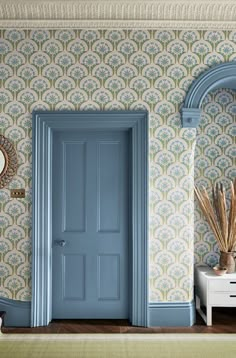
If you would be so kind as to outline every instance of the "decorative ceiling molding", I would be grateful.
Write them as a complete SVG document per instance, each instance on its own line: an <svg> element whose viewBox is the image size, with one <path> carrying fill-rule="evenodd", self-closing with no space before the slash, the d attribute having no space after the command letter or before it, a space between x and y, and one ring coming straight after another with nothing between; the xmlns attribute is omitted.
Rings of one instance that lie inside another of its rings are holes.
<svg viewBox="0 0 236 358"><path fill-rule="evenodd" d="M146 28L207 29L236 29L236 0L136 0L76 0L69 0L65 1L57 0L0 0L0 27L9 28L9 27L32 28L40 27L47 28L135 28L139 27Z"/></svg>

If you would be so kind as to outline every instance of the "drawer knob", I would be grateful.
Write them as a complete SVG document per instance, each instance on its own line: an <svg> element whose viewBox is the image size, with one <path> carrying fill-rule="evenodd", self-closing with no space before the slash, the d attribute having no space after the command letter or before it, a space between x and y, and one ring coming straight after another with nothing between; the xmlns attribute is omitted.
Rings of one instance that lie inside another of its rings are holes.
<svg viewBox="0 0 236 358"><path fill-rule="evenodd" d="M236 295L230 295L230 297L235 298L236 296Z"/></svg>
<svg viewBox="0 0 236 358"><path fill-rule="evenodd" d="M236 281L230 281L230 284L236 284Z"/></svg>

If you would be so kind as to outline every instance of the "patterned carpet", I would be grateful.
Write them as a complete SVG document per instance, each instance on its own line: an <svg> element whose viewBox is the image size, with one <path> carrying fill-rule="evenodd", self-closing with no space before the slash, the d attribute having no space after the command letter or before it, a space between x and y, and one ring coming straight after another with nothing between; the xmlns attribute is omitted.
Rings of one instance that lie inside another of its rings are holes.
<svg viewBox="0 0 236 358"><path fill-rule="evenodd" d="M134 358L225 358L236 358L236 334L217 334L215 335L207 334L122 334L41 334L0 334L0 357L3 358L36 358L52 358L58 358L62 357L69 358L117 358L121 357Z"/></svg>

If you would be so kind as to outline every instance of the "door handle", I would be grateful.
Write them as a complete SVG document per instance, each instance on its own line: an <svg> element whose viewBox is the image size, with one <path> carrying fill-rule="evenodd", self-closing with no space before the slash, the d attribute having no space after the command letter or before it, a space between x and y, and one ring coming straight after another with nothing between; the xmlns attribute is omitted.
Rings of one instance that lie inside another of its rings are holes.
<svg viewBox="0 0 236 358"><path fill-rule="evenodd" d="M64 240L55 240L56 244L59 246L64 247L66 245L66 241Z"/></svg>

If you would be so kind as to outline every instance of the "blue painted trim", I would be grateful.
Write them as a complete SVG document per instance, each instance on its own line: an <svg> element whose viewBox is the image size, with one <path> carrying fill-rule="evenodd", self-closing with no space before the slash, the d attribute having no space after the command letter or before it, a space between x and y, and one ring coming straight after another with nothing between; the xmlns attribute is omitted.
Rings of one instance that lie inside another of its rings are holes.
<svg viewBox="0 0 236 358"><path fill-rule="evenodd" d="M236 89L236 65L235 61L217 65L214 67L209 69L201 74L192 84L187 94L183 105L182 112L182 127L194 127L198 125L200 118L200 108L203 100L208 92L212 91L218 88L225 88ZM196 111L194 116L192 111L199 110L199 112ZM188 120L191 118L191 121Z"/></svg>
<svg viewBox="0 0 236 358"><path fill-rule="evenodd" d="M29 302L14 300L0 297L0 311L5 311L6 313L3 324L4 326L19 327L30 327L31 309L31 302Z"/></svg>
<svg viewBox="0 0 236 358"><path fill-rule="evenodd" d="M51 273L52 269L51 256L51 204L51 168L50 164L52 160L52 132L45 122L38 120L33 120L33 147L32 151L33 159L32 178L33 182L32 197L32 221L33 229L32 252L32 290L31 313L31 327L48 325L51 320L52 315L51 302L52 292L51 283Z"/></svg>
<svg viewBox="0 0 236 358"><path fill-rule="evenodd" d="M182 124L183 128L187 128L185 127L192 128L197 128L198 125L200 120L201 115L201 111L200 109L190 108L182 108Z"/></svg>
<svg viewBox="0 0 236 358"><path fill-rule="evenodd" d="M139 326L148 326L148 115L146 111L37 111L33 113L33 213L32 276L32 294L31 327L48 325L52 317L52 298L51 294L52 288L52 270L51 259L52 255L51 240L51 206L52 148L53 134L54 130L75 129L86 129L127 130L131 131L132 151L132 227L132 262L131 273L132 279L130 316L131 324Z"/></svg>
<svg viewBox="0 0 236 358"><path fill-rule="evenodd" d="M192 302L174 303L153 303L149 304L149 327L156 326L166 327L169 326L176 326L180 327L191 326L195 323L195 304L193 300Z"/></svg>

